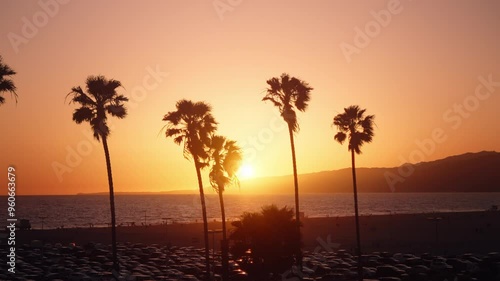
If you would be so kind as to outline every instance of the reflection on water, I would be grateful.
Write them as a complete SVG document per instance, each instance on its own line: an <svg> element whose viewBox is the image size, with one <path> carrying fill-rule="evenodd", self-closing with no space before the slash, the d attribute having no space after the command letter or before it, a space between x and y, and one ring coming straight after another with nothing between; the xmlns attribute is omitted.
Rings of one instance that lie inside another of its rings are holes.
<svg viewBox="0 0 500 281"><path fill-rule="evenodd" d="M68 227L88 227L90 222L97 226L104 226L110 221L109 214L109 196L17 196L16 213L18 219L29 218L34 228L41 228L42 220L45 228ZM485 210L493 205L500 205L500 193L360 193L359 198L360 214L410 213ZM163 222L162 218L171 218L176 222L188 222L201 221L201 211L199 195L115 195L117 223L127 224L134 221L137 226L142 223L155 224ZM300 206L307 217L347 216L353 214L353 194L343 193L341 194L303 194L300 198ZM273 203L279 206L294 206L294 198L292 194L286 195L240 195L231 194L225 195L226 215L230 220L234 220L245 211L258 211L264 205ZM215 219L220 220L220 209L217 194L206 195L207 213L210 222ZM6 201L6 196L1 198Z"/></svg>

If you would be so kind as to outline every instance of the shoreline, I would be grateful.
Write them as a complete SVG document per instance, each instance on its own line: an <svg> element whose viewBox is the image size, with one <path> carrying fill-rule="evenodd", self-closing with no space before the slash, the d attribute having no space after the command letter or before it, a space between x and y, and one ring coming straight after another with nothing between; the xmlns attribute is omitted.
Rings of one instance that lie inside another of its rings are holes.
<svg viewBox="0 0 500 281"><path fill-rule="evenodd" d="M418 253L429 252L453 253L472 252L484 252L500 251L500 211L477 211L475 212L456 212L376 215L364 215L360 216L362 247L365 252L382 251ZM203 230L202 223L179 223L145 226L117 226L117 239L119 243L134 243L185 246L203 247ZM302 218L302 233L304 249L311 251L322 251L332 247L352 251L354 247L355 233L353 216L338 217ZM29 244L34 240L38 240L42 243L59 243L64 244L73 243L82 245L90 242L106 244L110 244L110 227L94 227L90 228L36 229L32 230L16 231L16 240L21 244ZM220 249L221 234L209 234L210 248L215 242L215 249ZM209 229L221 229L221 221L209 223ZM227 222L228 232L232 228L231 223Z"/></svg>
<svg viewBox="0 0 500 281"><path fill-rule="evenodd" d="M357 194L390 194L394 193L413 194L443 194L458 193L471 194L478 193L476 194L487 193L500 193L500 191L427 191L423 192L411 191L403 191L394 192L390 191L362 191ZM115 192L115 196L126 196L149 195L153 196L162 195L199 195L199 191L197 189L192 192L181 193L157 192ZM105 196L109 197L109 191L102 191L104 192L92 193L82 193L60 194L17 194L16 196L26 197L31 196L39 197L42 196L48 197L53 196ZM243 191L226 191L225 195L253 195L257 196L266 195L294 195L294 192L253 192L249 193L249 191L241 190ZM352 189L348 191L324 192L301 192L302 195L311 195L334 194L347 194L352 193ZM205 192L205 195L218 195L214 192ZM0 197L9 197L6 195L0 195Z"/></svg>
<svg viewBox="0 0 500 281"><path fill-rule="evenodd" d="M395 212L389 211L385 212L365 213L360 212L360 217L382 216L403 215L424 215L443 214L466 213L479 213L492 211L491 209L471 209L469 210L458 210L456 211L452 210L420 212ZM69 229L110 228L110 223L91 223L91 222L66 226L59 226L55 227L50 225L50 223L46 223L43 229L40 226L41 222L36 220L30 220L32 225L32 230L50 230ZM173 218L169 218L169 225L194 224L201 223L201 219L199 218L192 220L177 220ZM317 219L340 218L354 217L354 214L345 215L347 214L339 214L341 215L331 216L328 215L324 216L307 216L301 218L303 219ZM145 227L144 222L142 221L134 222L128 221L126 222L121 222L115 226L118 227L123 228L132 227ZM161 226L165 226L164 219L151 219L147 224L148 227ZM220 217L210 217L208 219L209 223L221 223ZM239 217L226 217L226 221L229 225L231 222L239 220ZM37 227L33 227L34 223ZM493 210L498 211L500 210Z"/></svg>

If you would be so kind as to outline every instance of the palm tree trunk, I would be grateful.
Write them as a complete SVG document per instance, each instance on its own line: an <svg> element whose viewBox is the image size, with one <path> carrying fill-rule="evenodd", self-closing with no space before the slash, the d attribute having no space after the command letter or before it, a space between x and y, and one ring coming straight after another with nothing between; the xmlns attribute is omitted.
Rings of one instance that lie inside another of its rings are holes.
<svg viewBox="0 0 500 281"><path fill-rule="evenodd" d="M119 271L119 267L117 254L116 235L116 217L115 212L114 191L111 164L108 146L107 143L107 138L103 135L102 140L104 149L106 161L108 178L109 190L110 201L111 217L111 221L112 243L113 265L114 270L118 273Z"/></svg>
<svg viewBox="0 0 500 281"><path fill-rule="evenodd" d="M361 258L361 247L360 236L359 217L358 208L357 187L356 179L355 160L355 154L354 150L351 150L352 164L353 187L354 198L355 214L356 234L357 244L358 266L358 280L361 281L363 280L362 273L363 273L362 269Z"/></svg>
<svg viewBox="0 0 500 281"><path fill-rule="evenodd" d="M205 254L206 276L206 280L210 280L210 265L209 248L208 227L208 223L207 219L205 199L202 180L201 174L200 167L198 160L195 156L195 165L196 169L199 188L200 198L202 210L203 225L204 233Z"/></svg>
<svg viewBox="0 0 500 281"><path fill-rule="evenodd" d="M296 256L296 261L299 268L302 268L302 255L300 247L300 241L301 237L300 230L300 219L299 202L298 183L298 179L296 161L295 149L294 142L292 126L288 125L289 130L289 134L291 146L292 157L293 167L294 180L295 202L296 223L297 229L297 236L299 241L297 241L299 244Z"/></svg>
<svg viewBox="0 0 500 281"><path fill-rule="evenodd" d="M228 245L227 236L226 225L225 212L223 196L223 189L219 188L219 198L221 210L222 224L222 265L223 281L227 281L229 280L228 271L228 258L229 260L228 251Z"/></svg>

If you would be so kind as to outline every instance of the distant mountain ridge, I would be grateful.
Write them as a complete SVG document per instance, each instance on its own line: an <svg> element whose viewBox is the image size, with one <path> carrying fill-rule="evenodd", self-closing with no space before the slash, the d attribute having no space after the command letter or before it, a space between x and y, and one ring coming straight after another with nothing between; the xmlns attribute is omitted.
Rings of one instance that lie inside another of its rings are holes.
<svg viewBox="0 0 500 281"><path fill-rule="evenodd" d="M500 192L500 153L487 151L475 153L467 153L433 161L414 164L404 164L400 167L384 168L357 168L358 192ZM343 192L352 192L352 176L350 167L344 169L299 175L299 187L301 193L320 193ZM241 192L250 191L265 193L293 193L293 179L291 174L287 176L262 178L242 181Z"/></svg>
<svg viewBox="0 0 500 281"><path fill-rule="evenodd" d="M357 168L358 192L489 192L500 192L500 153L492 151L483 151L475 153L467 153L448 157L438 160L413 164L404 164L398 167L386 168ZM305 174L299 174L299 193L321 193L352 192L352 176L351 167L337 170ZM273 177L257 178L241 182L241 188L227 188L226 194L293 194L293 175ZM115 195L144 195L167 194L199 194L197 189L189 190L177 190L154 192L115 192ZM79 193L76 195L109 195L108 191L96 193ZM205 194L213 194L212 190L209 186L205 186Z"/></svg>

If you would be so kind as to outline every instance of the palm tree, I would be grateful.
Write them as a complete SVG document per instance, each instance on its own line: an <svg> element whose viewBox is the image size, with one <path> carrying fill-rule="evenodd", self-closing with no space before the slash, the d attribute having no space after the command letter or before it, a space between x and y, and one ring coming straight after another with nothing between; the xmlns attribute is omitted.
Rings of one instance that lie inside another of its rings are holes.
<svg viewBox="0 0 500 281"><path fill-rule="evenodd" d="M253 266L248 268L249 274L255 274L254 280L267 280L268 273L273 273L278 276L293 265L293 257L300 248L300 237L297 235L293 209L286 206L280 208L275 205L262 206L261 212L244 213L241 217L240 221L236 221L232 223L234 227L230 237L235 243L232 251L235 257L239 258L247 254L249 249L253 260Z"/></svg>
<svg viewBox="0 0 500 281"><path fill-rule="evenodd" d="M176 110L165 114L163 121L167 122L166 138L173 137L176 144L183 145L183 152L186 159L192 158L194 162L198 181L202 211L204 232L205 254L206 269L207 279L209 279L210 273L209 247L208 232L208 225L206 211L205 199L201 174L201 169L205 168L208 164L209 156L208 149L211 137L217 128L217 123L211 113L211 106L203 102L194 102L182 99L176 103Z"/></svg>
<svg viewBox="0 0 500 281"><path fill-rule="evenodd" d="M109 189L111 217L112 242L113 262L114 268L118 273L119 269L116 245L116 222L114 196L114 190L110 157L107 140L110 132L107 122L107 113L113 116L121 119L126 117L127 112L123 102L128 101L125 96L117 94L116 89L121 86L120 82L112 79L108 80L103 76L89 76L86 81L86 94L80 86L73 87L68 95L71 99L70 103L76 103L81 106L73 112L73 120L78 124L84 122L89 122L93 131L94 138L98 141L102 140L105 155L107 170Z"/></svg>
<svg viewBox="0 0 500 281"><path fill-rule="evenodd" d="M280 78L274 77L266 81L268 85L266 96L261 100L266 101L270 101L278 108L281 115L287 124L288 125L291 148L294 179L295 203L295 212L297 232L300 233L299 205L298 180L294 141L294 133L299 131L299 126L295 109L304 112L307 108L310 97L310 92L314 89L308 85L308 83L297 78L291 77L287 74L283 73ZM297 264L301 266L301 255L300 248L297 257Z"/></svg>
<svg viewBox="0 0 500 281"><path fill-rule="evenodd" d="M223 194L226 186L233 184L239 184L236 174L241 165L242 159L242 153L235 141L229 140L222 136L212 136L210 148L212 167L209 174L210 182L212 186L218 194L220 203L222 220L222 258L223 280L228 281L228 249L226 224L224 203Z"/></svg>
<svg viewBox="0 0 500 281"><path fill-rule="evenodd" d="M13 81L12 80L7 78L9 76L15 75L17 73L7 65L2 62L2 58L0 55L0 105L4 103L6 98L2 97L2 92L10 92L15 98L17 103L17 101L16 86L15 86Z"/></svg>
<svg viewBox="0 0 500 281"><path fill-rule="evenodd" d="M355 212L356 234L357 244L358 266L358 276L359 280L362 280L361 249L360 235L357 192L356 176L355 163L355 154L361 154L361 146L365 143L369 143L372 141L374 134L373 130L374 122L374 115L365 116L366 109L361 109L356 105L344 109L344 112L334 117L333 123L337 128L339 132L333 138L341 144L346 140L347 136L349 140L348 146L348 150L351 151L352 165L353 188Z"/></svg>

